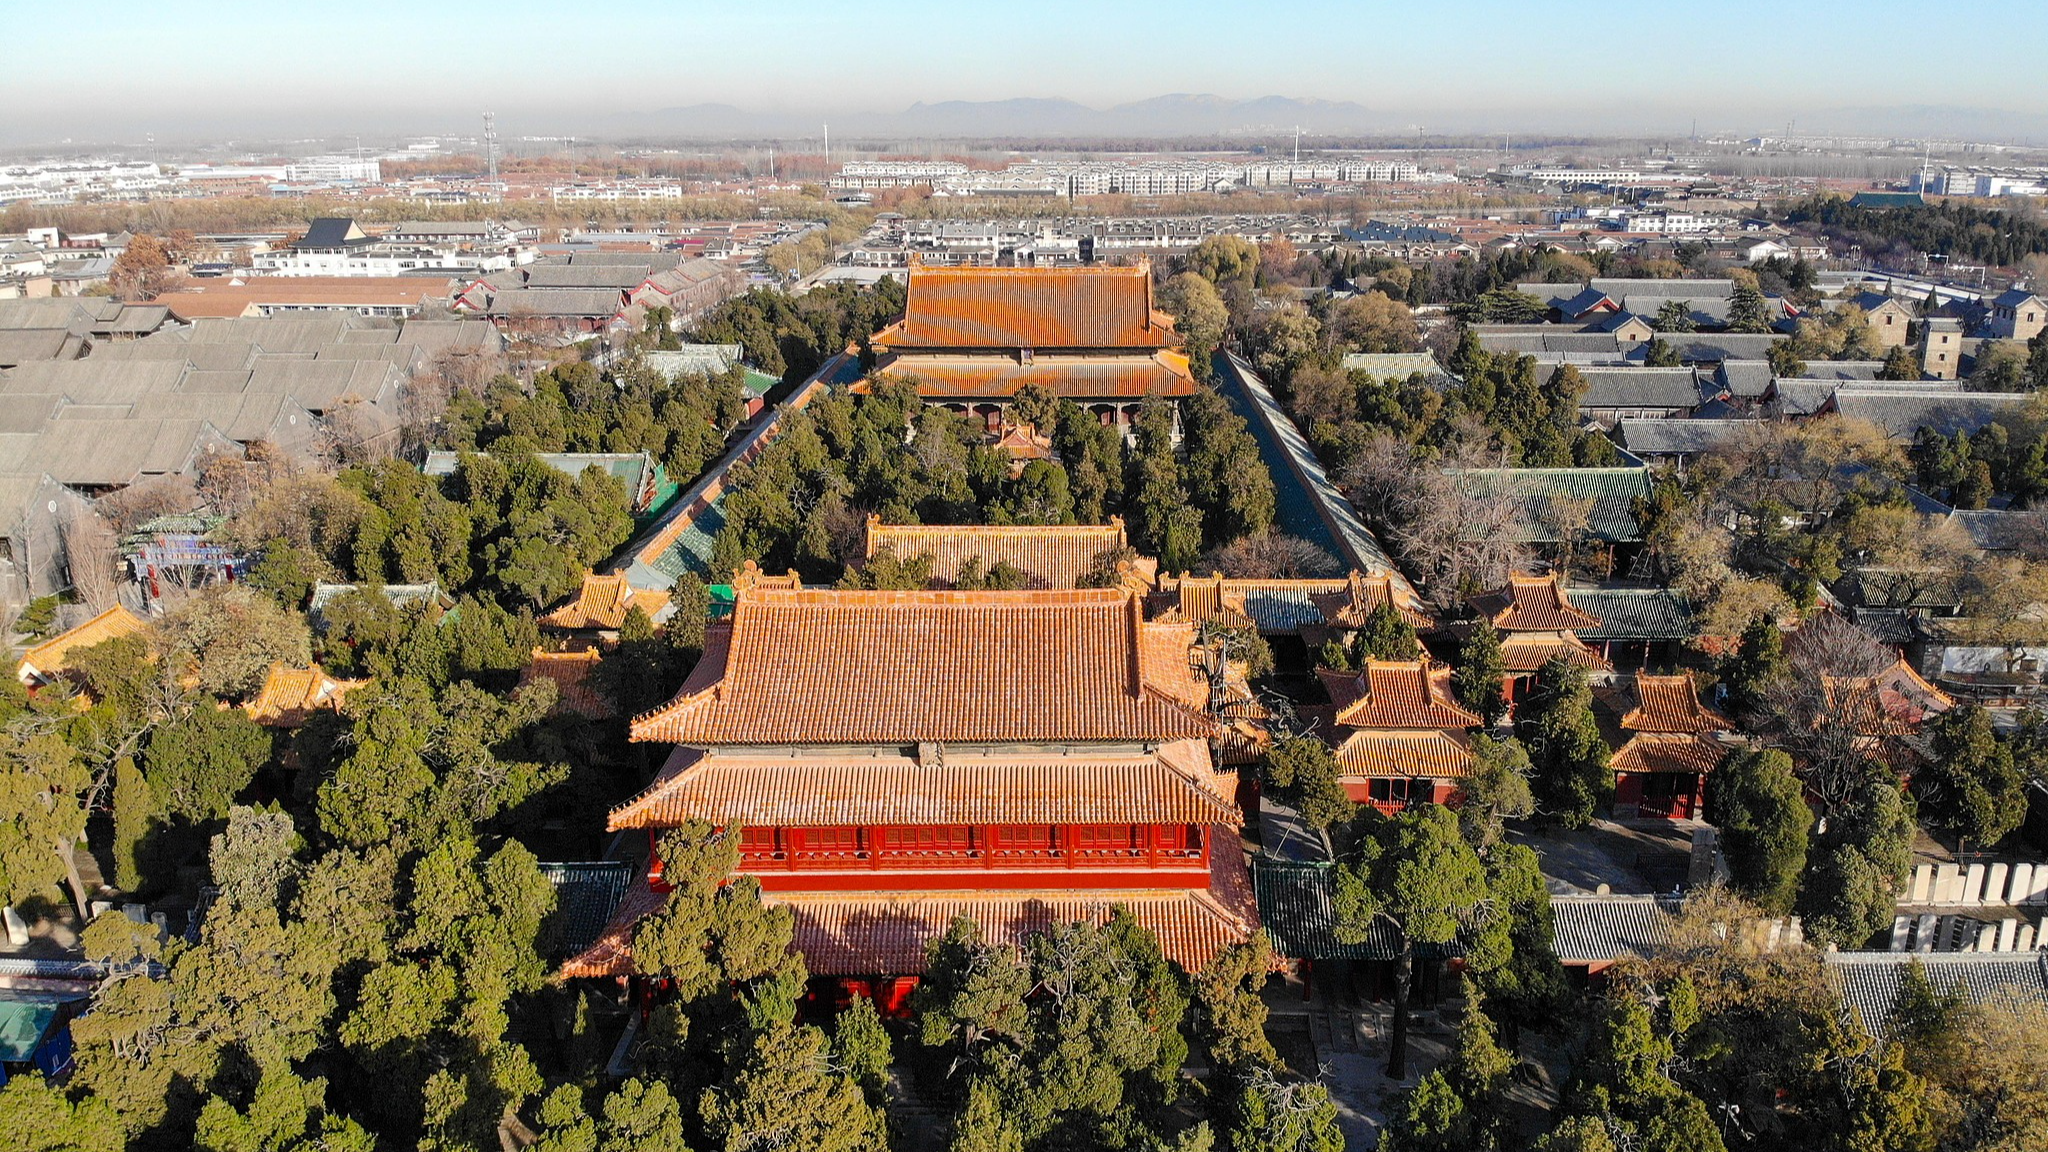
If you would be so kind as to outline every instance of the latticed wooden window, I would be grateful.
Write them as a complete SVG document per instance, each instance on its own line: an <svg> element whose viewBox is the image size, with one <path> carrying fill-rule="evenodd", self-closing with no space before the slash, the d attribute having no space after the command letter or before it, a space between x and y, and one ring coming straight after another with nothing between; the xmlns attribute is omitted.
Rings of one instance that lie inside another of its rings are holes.
<svg viewBox="0 0 2048 1152"><path fill-rule="evenodd" d="M995 846L1000 850L1037 851L1050 850L1054 844L1054 828L1050 825L999 825L994 830Z"/></svg>
<svg viewBox="0 0 2048 1152"><path fill-rule="evenodd" d="M824 827L808 828L792 831L802 848L813 851L838 851L849 852L859 850L859 830L853 826L840 827Z"/></svg>

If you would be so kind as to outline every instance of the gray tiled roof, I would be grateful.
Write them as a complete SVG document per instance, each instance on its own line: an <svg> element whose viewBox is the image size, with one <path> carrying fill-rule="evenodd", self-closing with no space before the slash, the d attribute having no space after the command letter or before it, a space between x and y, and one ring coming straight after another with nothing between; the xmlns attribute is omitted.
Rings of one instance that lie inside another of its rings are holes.
<svg viewBox="0 0 2048 1152"><path fill-rule="evenodd" d="M537 951L551 959L560 959L581 952L597 939L611 919L633 877L633 868L623 861L539 863L538 870L556 889L556 908L544 923L536 943Z"/></svg>
<svg viewBox="0 0 2048 1152"><path fill-rule="evenodd" d="M184 363L168 361L101 361L91 356L76 361L40 361L23 364L0 376L0 395L28 394L61 395L76 404L129 404L146 395L173 390L184 370Z"/></svg>
<svg viewBox="0 0 2048 1152"><path fill-rule="evenodd" d="M1770 347L1784 338L1775 334L1735 333L1710 334L1674 333L1664 337L1676 350L1681 360L1691 362L1764 361L1768 355Z"/></svg>
<svg viewBox="0 0 2048 1152"><path fill-rule="evenodd" d="M1774 378L1774 373L1768 362L1760 360L1724 360L1715 369L1714 382L1730 396L1750 400L1759 399L1767 393Z"/></svg>
<svg viewBox="0 0 2048 1152"><path fill-rule="evenodd" d="M1883 361L1859 361L1806 361L1802 379L1812 379L1871 382L1878 384L1896 383L1902 386L1914 384L1937 387L1943 386L1936 382L1907 381L1903 382L1887 382L1876 379L1885 366Z"/></svg>
<svg viewBox="0 0 2048 1152"><path fill-rule="evenodd" d="M1810 415L1820 410L1834 393L1838 385L1830 381L1779 378L1773 384L1773 399L1780 413L1789 416Z"/></svg>
<svg viewBox="0 0 2048 1152"><path fill-rule="evenodd" d="M1341 365L1345 371L1363 371L1378 379L1407 380L1411 375L1419 374L1432 378L1448 376L1446 372L1429 352L1413 353L1352 353L1344 355Z"/></svg>
<svg viewBox="0 0 2048 1152"><path fill-rule="evenodd" d="M1603 292L1618 301L1626 296L1642 296L1652 298L1726 298L1733 294L1734 282L1728 279L1660 279L1638 278L1594 278L1589 283L1589 287Z"/></svg>
<svg viewBox="0 0 2048 1152"><path fill-rule="evenodd" d="M2011 393L1960 392L1851 388L1838 388L1834 395L1835 406L1843 415L1873 421L1895 437L1910 438L1923 426L1946 435L1980 430L1998 415L2015 409L2028 402L2027 394Z"/></svg>
<svg viewBox="0 0 2048 1152"><path fill-rule="evenodd" d="M1614 640L1682 640L1694 634L1692 609L1678 593L1664 588L1620 588L1594 589L1572 588L1569 593L1572 603L1601 620L1599 627L1577 629L1580 638L1589 641Z"/></svg>
<svg viewBox="0 0 2048 1152"><path fill-rule="evenodd" d="M1694 408L1700 403L1699 383L1691 368L1587 367L1579 370L1588 386L1577 405L1582 409L1629 408Z"/></svg>
<svg viewBox="0 0 2048 1152"><path fill-rule="evenodd" d="M1281 588L1270 586L1252 586L1244 592L1245 611L1262 634L1279 634L1294 633L1304 627L1324 624L1324 618L1306 590Z"/></svg>
<svg viewBox="0 0 2048 1152"><path fill-rule="evenodd" d="M2016 548L2016 537L2024 535L2037 539L2048 539L2048 513L2040 510L1954 510L1948 515L1966 534L1975 547L1988 551L2003 551Z"/></svg>
<svg viewBox="0 0 2048 1152"><path fill-rule="evenodd" d="M1971 1004L1994 1004L2008 999L2024 1003L2048 1004L2048 954L2034 951L2015 953L1927 953L1837 952L1825 955L1831 981L1846 1011L1853 1011L1867 1032L1880 1037L1886 1032L1909 965L1916 960L1924 967L1930 986L1938 993L1960 994Z"/></svg>
<svg viewBox="0 0 2048 1152"><path fill-rule="evenodd" d="M1645 419L1625 418L1616 422L1616 440L1623 448L1638 455L1693 455L1711 450L1729 441L1745 428L1753 426L1755 421L1735 419Z"/></svg>
<svg viewBox="0 0 2048 1152"><path fill-rule="evenodd" d="M488 313L493 316L516 317L569 317L610 318L622 311L625 306L621 292L613 288L506 288L492 292Z"/></svg>
<svg viewBox="0 0 2048 1152"><path fill-rule="evenodd" d="M1282 956L1313 960L1347 959L1390 960L1400 956L1399 938L1392 924L1382 919L1373 924L1366 942L1342 943L1336 936L1337 916L1334 907L1335 869L1328 863L1285 861L1259 856L1253 860L1253 877L1260 918L1275 950ZM1428 959L1455 956L1463 950L1459 943L1446 946L1417 945L1416 953Z"/></svg>
<svg viewBox="0 0 2048 1152"><path fill-rule="evenodd" d="M23 328L19 329L0 329L0 368L9 368L24 362L66 360L76 356L81 338L64 328Z"/></svg>
<svg viewBox="0 0 2048 1152"><path fill-rule="evenodd" d="M1607 332L1589 332L1570 325L1472 325L1483 349L1496 353L1511 352L1540 357L1548 355L1579 355L1621 359L1626 351L1615 334Z"/></svg>
<svg viewBox="0 0 2048 1152"><path fill-rule="evenodd" d="M1594 501L1587 519L1592 536L1609 543L1638 542L1642 539L1640 526L1635 519L1632 502L1636 497L1649 498L1653 484L1648 468L1528 468L1504 469L1446 470L1447 474L1472 491L1507 490L1521 495L1527 509L1521 542L1550 543L1550 533L1540 525L1543 508L1552 496Z"/></svg>
<svg viewBox="0 0 2048 1152"><path fill-rule="evenodd" d="M522 273L524 286L537 289L582 289L605 288L628 290L638 287L649 277L649 271L645 263L627 264L556 264L538 263L527 266Z"/></svg>
<svg viewBox="0 0 2048 1152"><path fill-rule="evenodd" d="M1554 921L1554 950L1560 961L1585 963L1613 961L1627 955L1644 956L1668 939L1668 918L1679 910L1683 901L1672 897L1621 895L1555 895L1550 898Z"/></svg>

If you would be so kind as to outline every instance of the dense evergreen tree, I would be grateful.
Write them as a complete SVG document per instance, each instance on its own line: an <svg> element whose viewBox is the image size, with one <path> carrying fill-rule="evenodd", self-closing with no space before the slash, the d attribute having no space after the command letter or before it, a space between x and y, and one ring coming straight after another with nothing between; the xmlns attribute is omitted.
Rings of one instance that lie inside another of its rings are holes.
<svg viewBox="0 0 2048 1152"><path fill-rule="evenodd" d="M1457 666L1453 674L1453 689L1459 703L1490 725L1497 723L1508 712L1505 691L1506 667L1499 634L1489 621L1481 620L1474 624L1459 649Z"/></svg>
<svg viewBox="0 0 2048 1152"><path fill-rule="evenodd" d="M1928 763L1914 772L1911 786L1921 816L1929 825L1989 849L2022 824L2027 810L2025 782L2014 762L2011 746L1994 731L1990 714L1981 706L1965 704L1942 714L1928 725L1932 754Z"/></svg>
<svg viewBox="0 0 2048 1152"><path fill-rule="evenodd" d="M1396 976L1393 1027L1389 1048L1388 1076L1405 1078L1409 998L1419 970L1418 947L1449 948L1482 915L1491 895L1483 862L1459 834L1457 817L1441 806L1428 803L1388 819L1368 809L1345 833L1346 848L1336 873L1337 939L1357 944L1376 937L1383 928L1392 930L1403 970Z"/></svg>
<svg viewBox="0 0 2048 1152"><path fill-rule="evenodd" d="M1577 828L1589 821L1611 796L1612 777L1608 769L1609 749L1592 711L1592 694L1584 672L1561 657L1552 657L1538 673L1536 689L1525 717L1535 730L1532 784L1541 813L1569 827Z"/></svg>
<svg viewBox="0 0 2048 1152"><path fill-rule="evenodd" d="M1814 820L1789 756L1780 750L1743 749L1731 754L1711 773L1708 782L1706 818L1719 829L1734 888L1769 912L1781 916L1791 910L1807 860L1809 833Z"/></svg>

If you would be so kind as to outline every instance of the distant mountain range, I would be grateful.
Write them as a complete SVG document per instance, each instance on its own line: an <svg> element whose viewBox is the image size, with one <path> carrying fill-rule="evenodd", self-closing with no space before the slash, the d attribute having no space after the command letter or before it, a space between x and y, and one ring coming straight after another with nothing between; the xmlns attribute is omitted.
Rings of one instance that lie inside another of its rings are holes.
<svg viewBox="0 0 2048 1152"><path fill-rule="evenodd" d="M1371 132L1400 127L1394 117L1354 103L1272 96L1240 101L1204 94L1174 94L1098 109L1065 99L1023 98L989 101L918 102L898 113L848 113L832 118L834 136L981 137L1051 137L1094 138L1126 136L1174 137L1301 130L1321 134ZM607 134L682 137L723 137L785 134L818 135L822 118L794 114L750 112L727 104L701 104L605 117L596 127Z"/></svg>

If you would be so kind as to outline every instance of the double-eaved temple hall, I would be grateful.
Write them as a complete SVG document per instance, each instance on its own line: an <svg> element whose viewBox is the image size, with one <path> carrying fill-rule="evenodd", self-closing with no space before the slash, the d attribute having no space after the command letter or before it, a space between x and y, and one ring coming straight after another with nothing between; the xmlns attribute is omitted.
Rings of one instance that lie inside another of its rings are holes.
<svg viewBox="0 0 2048 1152"><path fill-rule="evenodd" d="M1198 388L1172 319L1154 306L1149 268L1135 267L1031 268L912 268L908 271L905 315L872 337L876 376L915 380L922 400L982 418L994 432L1002 424L1006 407L1022 387L1036 384L1085 408L1107 424L1128 426L1138 405L1149 397L1182 398Z"/></svg>
<svg viewBox="0 0 2048 1152"><path fill-rule="evenodd" d="M1125 588L985 592L816 590L760 579L740 582L731 618L711 626L703 658L672 701L635 719L632 739L675 745L667 764L644 793L611 812L609 828L658 832L694 818L741 831L741 870L758 878L768 900L793 908L797 945L814 975L853 978L916 976L924 968L924 944L960 915L973 917L991 940L1013 941L1058 922L1105 919L1120 904L1157 935L1167 955L1192 970L1255 929L1257 917L1241 846L1235 775L1214 768L1209 741L1222 730L1210 713L1211 684L1196 661L1195 626L1145 620L1141 595ZM625 905L601 939L564 969L567 976L629 974L632 921L660 905L659 881Z"/></svg>

